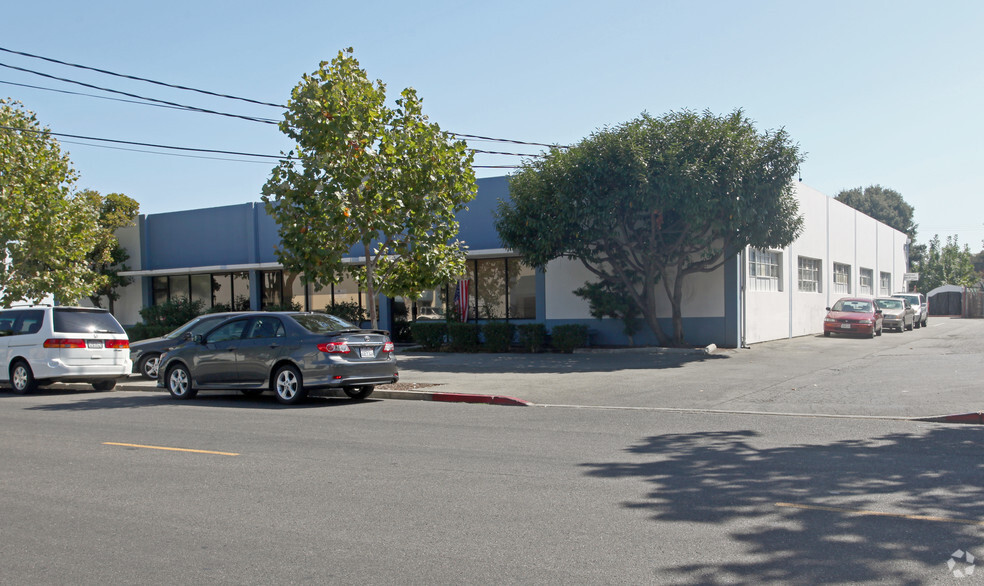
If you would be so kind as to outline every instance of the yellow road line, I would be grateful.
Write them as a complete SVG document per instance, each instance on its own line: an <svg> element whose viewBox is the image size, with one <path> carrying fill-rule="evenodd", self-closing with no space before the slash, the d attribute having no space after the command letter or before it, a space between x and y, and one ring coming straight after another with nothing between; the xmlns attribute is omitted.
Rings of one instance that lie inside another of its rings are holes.
<svg viewBox="0 0 984 586"><path fill-rule="evenodd" d="M234 453L214 451L190 449L158 446L143 445L123 443L109 442L103 442L103 445L117 446L150 449L169 451L185 452L203 454L231 456L239 456L239 453Z"/></svg>
<svg viewBox="0 0 984 586"><path fill-rule="evenodd" d="M843 513L860 516L872 516L893 517L903 519L974 525L984 525L984 521L951 518L923 515L916 515L885 512L814 505L807 505L781 502L777 502L774 506L783 507Z"/></svg>

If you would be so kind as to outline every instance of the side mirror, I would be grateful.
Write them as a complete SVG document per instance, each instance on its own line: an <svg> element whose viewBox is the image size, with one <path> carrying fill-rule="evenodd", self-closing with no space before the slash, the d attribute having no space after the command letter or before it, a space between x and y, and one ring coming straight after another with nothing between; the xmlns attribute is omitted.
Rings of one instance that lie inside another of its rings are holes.
<svg viewBox="0 0 984 586"><path fill-rule="evenodd" d="M884 312L880 309L876 309L875 314L881 314Z"/></svg>
<svg viewBox="0 0 984 586"><path fill-rule="evenodd" d="M200 334L197 334L192 337L193 341L200 344L204 344L205 342L204 336Z"/></svg>
<svg viewBox="0 0 984 586"><path fill-rule="evenodd" d="M191 332L185 332L182 337L184 341L188 341L192 339L193 336Z"/></svg>

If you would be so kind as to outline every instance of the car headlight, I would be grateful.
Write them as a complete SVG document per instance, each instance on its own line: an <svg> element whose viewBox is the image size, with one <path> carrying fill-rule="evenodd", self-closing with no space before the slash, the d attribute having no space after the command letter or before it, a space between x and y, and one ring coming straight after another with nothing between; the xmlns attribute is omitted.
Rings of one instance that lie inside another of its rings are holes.
<svg viewBox="0 0 984 586"><path fill-rule="evenodd" d="M871 325L873 322L873 320L869 319L861 319L863 320L859 320L858 323L864 325Z"/></svg>
<svg viewBox="0 0 984 586"><path fill-rule="evenodd" d="M827 316L824 320L825 323L836 323L836 320L832 318L828 317Z"/></svg>

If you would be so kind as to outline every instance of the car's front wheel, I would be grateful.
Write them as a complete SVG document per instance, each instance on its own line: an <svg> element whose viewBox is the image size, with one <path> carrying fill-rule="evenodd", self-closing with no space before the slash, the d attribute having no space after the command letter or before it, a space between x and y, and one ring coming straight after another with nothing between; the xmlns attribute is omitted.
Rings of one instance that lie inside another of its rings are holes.
<svg viewBox="0 0 984 586"><path fill-rule="evenodd" d="M367 398L375 390L373 385L354 386L350 386L343 389L347 396L353 399L361 400Z"/></svg>
<svg viewBox="0 0 984 586"><path fill-rule="evenodd" d="M160 360L160 354L152 353L142 358L139 364L139 371L142 377L149 379L157 379Z"/></svg>
<svg viewBox="0 0 984 586"><path fill-rule="evenodd" d="M189 399L194 398L197 394L197 390L193 388L191 377L187 367L182 364L178 364L173 366L168 370L166 378L166 384L169 392L173 398L180 399Z"/></svg>
<svg viewBox="0 0 984 586"><path fill-rule="evenodd" d="M302 377L298 369L291 365L285 365L277 369L272 382L273 389L279 402L283 404L294 404L300 402L305 398L307 393L303 387Z"/></svg>
<svg viewBox="0 0 984 586"><path fill-rule="evenodd" d="M10 380L13 391L18 394L26 394L34 392L37 388L38 384L29 365L25 362L19 360L12 365L10 372Z"/></svg>

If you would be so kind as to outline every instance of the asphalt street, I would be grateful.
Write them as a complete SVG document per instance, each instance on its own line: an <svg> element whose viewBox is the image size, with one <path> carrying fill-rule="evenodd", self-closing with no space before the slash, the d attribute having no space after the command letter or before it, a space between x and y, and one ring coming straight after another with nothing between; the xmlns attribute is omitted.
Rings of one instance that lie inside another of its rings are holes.
<svg viewBox="0 0 984 586"><path fill-rule="evenodd" d="M425 353L408 351L399 353L401 383L416 385L421 392L472 393L513 397L541 405L602 406L628 408L879 417L925 417L984 411L984 320L930 317L928 327L905 332L887 332L873 339L817 335L757 344L745 349L717 349L711 353L646 348L585 350L570 354L482 354ZM154 390L154 383L133 378L117 387L124 390ZM406 398L408 393L388 393L379 389L376 398Z"/></svg>

